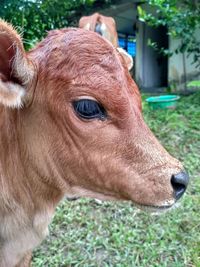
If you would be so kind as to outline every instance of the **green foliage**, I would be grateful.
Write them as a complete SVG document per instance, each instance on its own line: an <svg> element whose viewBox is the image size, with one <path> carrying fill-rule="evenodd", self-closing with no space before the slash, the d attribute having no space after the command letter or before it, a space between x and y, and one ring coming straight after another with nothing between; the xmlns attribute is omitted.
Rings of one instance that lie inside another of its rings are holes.
<svg viewBox="0 0 200 267"><path fill-rule="evenodd" d="M200 88L200 81L199 80L195 80L190 82L186 85L189 87L193 87Z"/></svg>
<svg viewBox="0 0 200 267"><path fill-rule="evenodd" d="M164 55L165 56L172 56L173 54L173 52L168 49L167 49L163 47L159 47L157 43L152 41L153 40L149 39L148 40L147 44L150 46L156 51L160 54Z"/></svg>
<svg viewBox="0 0 200 267"><path fill-rule="evenodd" d="M54 0L1 0L0 17L13 24L23 36L25 45L27 49L31 48L34 44L40 40L45 36L47 31L57 28L61 28L71 26L77 26L78 19L84 14L88 14L94 8L100 6L108 6L113 3L117 2L117 0Z"/></svg>
<svg viewBox="0 0 200 267"><path fill-rule="evenodd" d="M68 26L72 24L75 15L77 15L79 9L85 9L89 7L93 4L94 0L68 0L63 1L55 0L17 0L4 0L0 12L0 16L17 27L19 31L23 34L25 44L28 49L30 47L44 36L48 30L56 28L60 28Z"/></svg>
<svg viewBox="0 0 200 267"><path fill-rule="evenodd" d="M147 213L139 211L130 203L113 202L104 202L100 206L94 200L85 200L81 199L73 202L65 201L58 207L53 222L50 227L50 235L44 243L35 251L33 261L33 267L65 267L69 266L78 267L148 267L200 267L200 214L199 210L200 204L200 160L199 156L200 146L200 126L199 122L200 114L200 92L188 97L182 97L179 102L176 110L164 110L154 111L150 110L147 103L143 103L144 116L150 127L172 155L180 159L190 174L191 178L190 185L185 196L181 199L179 207L159 216L153 216Z"/></svg>
<svg viewBox="0 0 200 267"><path fill-rule="evenodd" d="M193 56L193 63L196 64L196 67L200 67L200 39L197 39L196 34L197 29L200 29L200 2L197 0L146 0L146 2L152 7L155 12L148 12L144 10L141 6L138 6L138 10L139 16L141 21L146 22L150 26L157 27L161 25L167 27L169 36L180 39L180 45L172 52L179 53L186 53L188 56L191 55ZM155 43L151 45L155 47Z"/></svg>

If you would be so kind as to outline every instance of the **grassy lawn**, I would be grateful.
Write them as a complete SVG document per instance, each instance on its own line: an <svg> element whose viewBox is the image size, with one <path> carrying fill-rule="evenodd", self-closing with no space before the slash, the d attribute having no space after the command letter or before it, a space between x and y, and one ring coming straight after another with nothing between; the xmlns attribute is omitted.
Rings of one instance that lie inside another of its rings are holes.
<svg viewBox="0 0 200 267"><path fill-rule="evenodd" d="M50 235L34 253L33 263L33 267L64 267L71 266L92 267L105 266L122 267L200 267L200 92L188 97L182 97L176 110L168 110L150 111L147 105L144 102L144 112L145 120L158 138L171 154L178 158L183 162L191 177L190 185L186 195L183 198L178 208L159 216L155 215L153 216L138 210L129 203L117 203L105 202L99 206L95 201L82 199L72 202L65 201L58 206L57 212L50 227Z"/></svg>

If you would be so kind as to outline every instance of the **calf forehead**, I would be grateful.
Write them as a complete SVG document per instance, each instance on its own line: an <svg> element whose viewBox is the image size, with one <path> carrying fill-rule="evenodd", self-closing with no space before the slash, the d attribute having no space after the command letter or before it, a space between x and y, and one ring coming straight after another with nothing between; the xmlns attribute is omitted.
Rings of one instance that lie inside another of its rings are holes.
<svg viewBox="0 0 200 267"><path fill-rule="evenodd" d="M66 30L52 31L48 36L36 49L33 53L36 58L39 62L39 79L44 79L46 76L46 82L52 81L61 84L63 88L70 84L73 92L77 95L78 91L88 94L92 93L94 97L100 98L104 96L115 99L115 103L124 99L128 98L129 93L134 94L135 87L128 73L128 71L124 66L119 54L113 46L103 38L97 34L83 29L70 29ZM48 90L56 90L52 85ZM131 92L130 87L132 87L132 92Z"/></svg>
<svg viewBox="0 0 200 267"><path fill-rule="evenodd" d="M109 75L113 76L120 73L122 74L122 65L118 53L110 43L97 34L93 32L81 29L70 29L68 30L52 31L47 37L36 49L36 58L38 58L40 67L44 71L48 72L48 74L53 76L62 73L65 77L69 77L69 73L73 79L79 75L83 74L85 75L96 74L96 76Z"/></svg>

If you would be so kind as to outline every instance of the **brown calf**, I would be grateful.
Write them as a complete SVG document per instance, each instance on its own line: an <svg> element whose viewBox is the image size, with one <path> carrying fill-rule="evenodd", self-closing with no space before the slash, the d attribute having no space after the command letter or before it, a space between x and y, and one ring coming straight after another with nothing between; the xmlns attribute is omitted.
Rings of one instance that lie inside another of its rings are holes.
<svg viewBox="0 0 200 267"><path fill-rule="evenodd" d="M111 17L103 16L104 15L97 13L92 14L94 15L89 16L85 16L80 19L79 23L79 27L84 29L93 31L98 33L113 44L115 48L116 47L123 57L129 70L131 70L133 66L133 60L132 56L127 53L123 48L118 47L118 35L117 33L115 20Z"/></svg>
<svg viewBox="0 0 200 267"><path fill-rule="evenodd" d="M119 52L109 42L92 32L81 29L65 29L51 31L46 38L32 51L25 53L20 37L10 25L0 20L0 184L0 267L29 266L32 251L44 238L48 232L48 227L57 204L64 196L75 197L90 197L102 199L125 200L130 200L137 205L151 209L159 210L171 207L184 192L188 182L188 176L182 172L183 168L180 162L170 156L160 144L146 125L141 114L141 102L138 88L131 78Z"/></svg>

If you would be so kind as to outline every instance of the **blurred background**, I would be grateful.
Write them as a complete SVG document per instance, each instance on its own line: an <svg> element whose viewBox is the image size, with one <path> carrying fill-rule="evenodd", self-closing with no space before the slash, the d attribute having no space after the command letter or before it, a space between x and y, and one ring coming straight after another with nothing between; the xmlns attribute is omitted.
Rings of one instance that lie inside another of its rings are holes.
<svg viewBox="0 0 200 267"><path fill-rule="evenodd" d="M78 26L79 19L83 16L92 14L98 12L106 16L113 17L116 22L116 26L119 40L119 46L123 48L133 57L134 63L134 68L132 74L137 83L144 92L157 92L165 90L171 91L182 90L187 91L189 81L200 80L200 4L199 0L146 0L148 1L140 0L71 0L1 0L0 16L8 21L12 22L23 35L25 45L27 49L32 47L51 29L73 26Z"/></svg>
<svg viewBox="0 0 200 267"><path fill-rule="evenodd" d="M143 112L146 122L161 142L172 155L181 160L189 173L191 178L189 187L178 208L160 216L153 216L138 210L130 203L97 202L93 200L81 199L73 202L65 200L58 206L56 214L50 228L50 235L34 253L33 267L65 267L69 266L94 267L100 266L127 267L200 267L200 106L200 0L194 0L74 0L0 0L0 17L13 24L23 37L25 48L29 50L46 35L48 30L72 26L77 27L80 18L97 12L115 19L118 34L119 46L123 48L132 56L134 64L131 74L142 92L143 106ZM147 96L161 93L176 94L181 96L175 108L152 109L145 100Z"/></svg>

